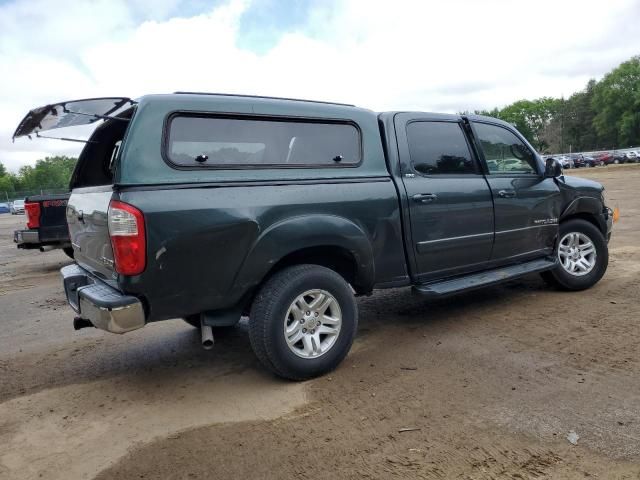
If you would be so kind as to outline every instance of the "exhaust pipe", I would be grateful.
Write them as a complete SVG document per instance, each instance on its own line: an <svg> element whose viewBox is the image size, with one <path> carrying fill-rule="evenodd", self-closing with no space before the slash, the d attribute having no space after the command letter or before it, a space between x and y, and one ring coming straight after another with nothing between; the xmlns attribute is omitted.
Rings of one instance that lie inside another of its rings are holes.
<svg viewBox="0 0 640 480"><path fill-rule="evenodd" d="M211 350L214 345L214 339L212 330L212 326L201 324L201 337L202 345L205 350Z"/></svg>
<svg viewBox="0 0 640 480"><path fill-rule="evenodd" d="M94 325L88 320L84 319L80 317L74 317L73 324L74 330L79 330L83 328L94 327Z"/></svg>
<svg viewBox="0 0 640 480"><path fill-rule="evenodd" d="M42 253L50 251L54 249L54 247L52 246L46 245L48 246L43 246L39 247L40 252L42 252Z"/></svg>

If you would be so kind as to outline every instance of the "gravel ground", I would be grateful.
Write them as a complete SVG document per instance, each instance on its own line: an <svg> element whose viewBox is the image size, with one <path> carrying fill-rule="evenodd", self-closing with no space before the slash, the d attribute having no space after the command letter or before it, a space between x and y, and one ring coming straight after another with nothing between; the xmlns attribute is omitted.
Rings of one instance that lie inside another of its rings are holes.
<svg viewBox="0 0 640 480"><path fill-rule="evenodd" d="M24 224L24 217L0 216L0 479L259 478L272 479L399 478L640 478L640 215L640 165L577 170L577 174L604 182L610 205L621 207L622 215L611 242L609 271L598 285L586 292L564 293L548 288L537 275L499 286L429 303L406 289L384 291L359 300L360 328L353 350L339 369L326 377L302 383L290 383L272 377L261 368L251 352L244 323L218 337L213 351L202 351L196 331L179 320L162 322L120 337L91 329L73 332L71 311L66 305L57 270L70 261L59 250L46 253L18 251L12 243L12 231Z"/></svg>

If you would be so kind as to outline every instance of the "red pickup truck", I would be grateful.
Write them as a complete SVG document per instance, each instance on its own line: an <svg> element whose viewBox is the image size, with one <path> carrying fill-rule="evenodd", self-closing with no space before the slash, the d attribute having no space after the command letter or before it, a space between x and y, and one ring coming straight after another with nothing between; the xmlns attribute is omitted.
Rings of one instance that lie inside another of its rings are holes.
<svg viewBox="0 0 640 480"><path fill-rule="evenodd" d="M69 237L69 233L66 218L66 209L70 194L59 194L55 195L45 195L26 197L25 202L25 212L27 216L27 229L14 231L14 241L20 249L38 249L42 252L54 249L61 248L69 257L73 258L73 249Z"/></svg>

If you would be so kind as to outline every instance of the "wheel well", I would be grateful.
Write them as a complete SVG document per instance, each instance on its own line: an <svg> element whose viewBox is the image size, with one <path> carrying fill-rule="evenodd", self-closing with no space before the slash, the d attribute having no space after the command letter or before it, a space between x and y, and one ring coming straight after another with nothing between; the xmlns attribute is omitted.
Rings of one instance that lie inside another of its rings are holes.
<svg viewBox="0 0 640 480"><path fill-rule="evenodd" d="M561 223L569 220L578 219L584 220L590 223L595 226L598 230L604 234L607 233L602 231L602 228L593 214L587 213L581 212L583 213L575 213L561 219Z"/></svg>
<svg viewBox="0 0 640 480"><path fill-rule="evenodd" d="M278 261L268 272L257 287L253 289L245 296L241 302L243 305L243 315L249 315L250 309L254 299L260 288L267 280L280 270L290 266L302 264L310 264L323 266L336 272L342 276L353 288L358 293L368 293L370 288L359 286L358 281L357 263L352 253L346 249L336 246L321 246L306 248L290 253Z"/></svg>
<svg viewBox="0 0 640 480"><path fill-rule="evenodd" d="M311 264L323 266L335 271L339 274L358 292L357 263L352 253L345 248L334 246L322 246L306 248L290 253L277 262L270 270L264 280L266 280L275 273L289 266L301 264Z"/></svg>

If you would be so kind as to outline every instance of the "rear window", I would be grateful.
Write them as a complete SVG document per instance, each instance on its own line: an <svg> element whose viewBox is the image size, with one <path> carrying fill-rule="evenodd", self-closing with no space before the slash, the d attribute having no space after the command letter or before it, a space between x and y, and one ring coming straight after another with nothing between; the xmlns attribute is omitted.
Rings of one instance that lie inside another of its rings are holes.
<svg viewBox="0 0 640 480"><path fill-rule="evenodd" d="M328 167L351 166L357 165L361 159L361 142L359 130L352 124L343 122L336 123L282 119L247 119L178 115L170 118L165 150L168 160L175 165L183 167L198 167L237 168L246 166L305 167L311 166Z"/></svg>

